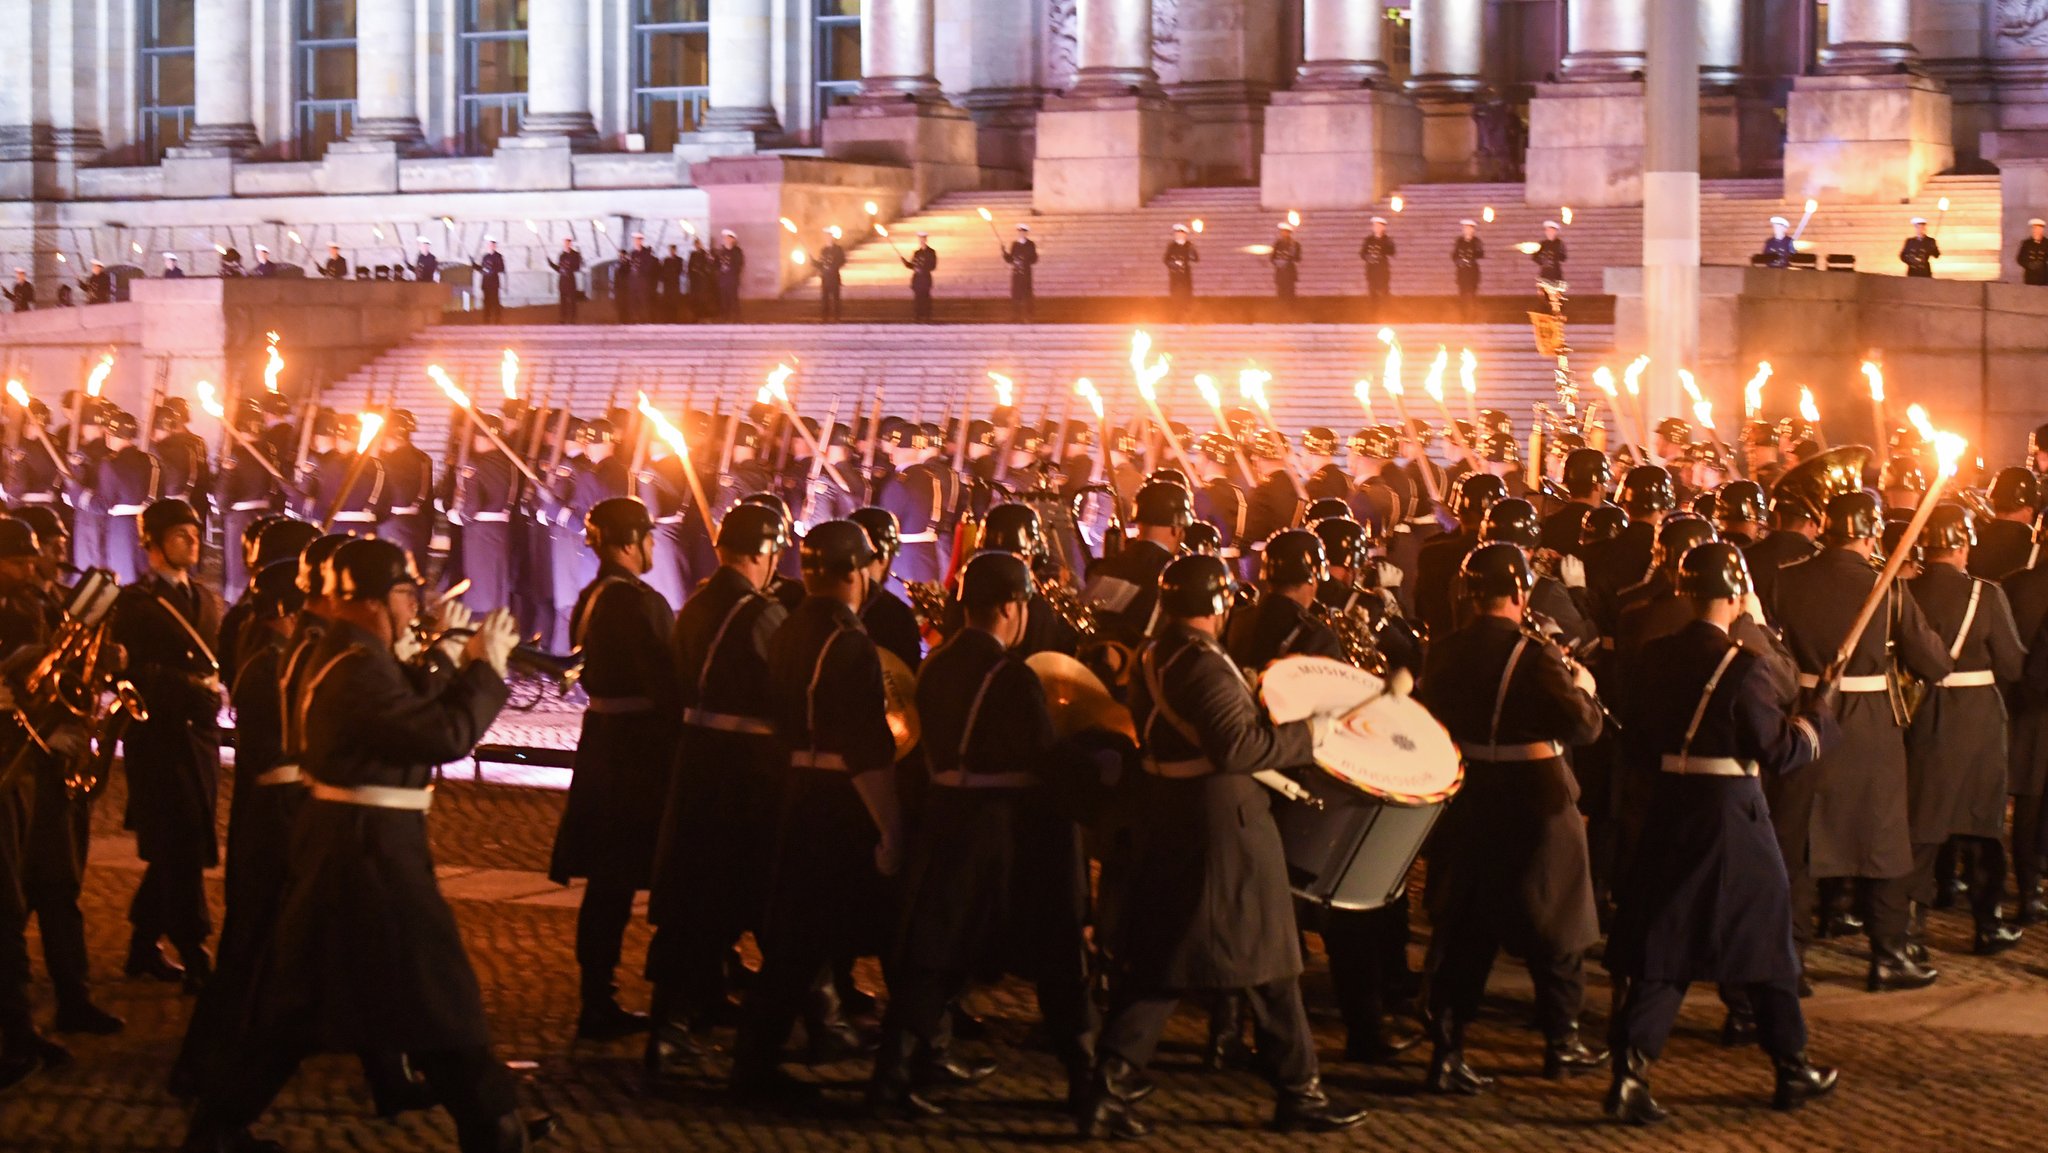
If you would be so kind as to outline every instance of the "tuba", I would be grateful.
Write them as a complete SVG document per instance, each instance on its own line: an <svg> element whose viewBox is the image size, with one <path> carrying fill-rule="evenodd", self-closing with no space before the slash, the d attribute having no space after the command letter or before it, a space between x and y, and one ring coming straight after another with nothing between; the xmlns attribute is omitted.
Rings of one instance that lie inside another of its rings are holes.
<svg viewBox="0 0 2048 1153"><path fill-rule="evenodd" d="M1824 521L1827 503L1836 496L1862 490L1864 471L1876 455L1869 447L1850 445L1826 450L1790 468L1779 478L1770 491L1772 506L1785 503L1802 510L1817 523Z"/></svg>
<svg viewBox="0 0 2048 1153"><path fill-rule="evenodd" d="M0 791L7 791L31 772L37 757L48 756L63 759L65 791L75 799L97 795L104 785L115 749L130 723L147 720L147 708L133 684L117 676L117 647L111 643L111 611L120 590L112 573L94 568L84 573L44 651L22 680L24 691L9 718L13 721L6 758L0 762ZM72 753L52 742L59 729L78 726L87 733L87 748Z"/></svg>

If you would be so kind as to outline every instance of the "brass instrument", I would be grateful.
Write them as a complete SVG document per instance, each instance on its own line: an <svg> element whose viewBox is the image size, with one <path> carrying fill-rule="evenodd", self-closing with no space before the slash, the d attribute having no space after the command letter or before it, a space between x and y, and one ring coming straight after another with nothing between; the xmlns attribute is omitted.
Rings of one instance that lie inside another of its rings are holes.
<svg viewBox="0 0 2048 1153"><path fill-rule="evenodd" d="M1771 488L1772 505L1784 502L1799 507L1817 523L1824 521L1827 504L1834 496L1862 490L1864 472L1875 455L1869 447L1851 444L1824 451L1787 470Z"/></svg>
<svg viewBox="0 0 2048 1153"><path fill-rule="evenodd" d="M914 581L906 580L892 571L889 576L904 588L908 602L921 629L934 632L940 628L945 618L948 595L943 585L936 581Z"/></svg>
<svg viewBox="0 0 2048 1153"><path fill-rule="evenodd" d="M146 705L132 682L119 678L113 664L117 650L110 642L112 609L119 592L117 579L105 569L85 571L44 651L22 680L23 695L10 714L19 732L9 736L16 742L0 770L0 791L11 789L32 769L36 756L51 756L65 761L64 786L73 799L97 795L103 789L114 753L129 724L148 717ZM52 743L59 729L73 725L84 729L89 743L84 750L69 750Z"/></svg>
<svg viewBox="0 0 2048 1153"><path fill-rule="evenodd" d="M583 657L580 651L566 656L552 653L531 644L521 644L513 649L508 658L508 666L549 679L564 697L577 685L582 674ZM432 649L443 640L465 639L475 634L475 627L454 628L431 633L422 625L416 625L415 632L423 651Z"/></svg>
<svg viewBox="0 0 2048 1153"><path fill-rule="evenodd" d="M1105 525L1100 555L1089 560L1106 560L1118 554L1126 539L1120 500L1113 486L1106 482L1094 482L1081 486L1070 499L1070 515L1077 526L1093 523L1090 509L1106 503Z"/></svg>
<svg viewBox="0 0 2048 1153"><path fill-rule="evenodd" d="M1304 614L1330 629L1344 649L1346 663L1383 677L1390 671L1390 665L1378 643L1371 614L1361 605L1355 604L1341 610L1318 600L1311 600Z"/></svg>
<svg viewBox="0 0 2048 1153"><path fill-rule="evenodd" d="M1056 615L1084 639L1094 636L1100 631L1096 608L1083 602L1075 589L1058 579L1042 577L1037 580L1037 591L1046 601Z"/></svg>
<svg viewBox="0 0 2048 1153"><path fill-rule="evenodd" d="M894 742L894 757L899 763L917 747L921 739L921 724L916 703L916 677L902 659L888 649L877 648L876 653L881 667L885 696L886 722Z"/></svg>

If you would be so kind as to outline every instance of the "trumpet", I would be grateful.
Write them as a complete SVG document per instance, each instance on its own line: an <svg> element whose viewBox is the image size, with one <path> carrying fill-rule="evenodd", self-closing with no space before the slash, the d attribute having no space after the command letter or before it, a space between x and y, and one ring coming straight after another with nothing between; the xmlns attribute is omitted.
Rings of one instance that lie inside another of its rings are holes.
<svg viewBox="0 0 2048 1153"><path fill-rule="evenodd" d="M583 658L580 652L564 655L551 653L533 644L521 644L513 649L507 661L510 667L547 678L565 695L579 682L582 673ZM432 633L422 624L415 624L415 634L424 650L430 650L444 640L464 640L476 634L475 627L451 628Z"/></svg>
<svg viewBox="0 0 2048 1153"><path fill-rule="evenodd" d="M116 578L104 569L85 572L43 654L23 679L24 698L9 713L18 731L7 736L14 742L0 771L0 792L12 788L31 770L38 755L66 760L63 782L68 795L75 799L97 795L104 786L115 750L130 724L148 719L148 709L135 685L117 676L110 615L119 590ZM87 731L88 743L82 754L53 744L58 729L76 725Z"/></svg>

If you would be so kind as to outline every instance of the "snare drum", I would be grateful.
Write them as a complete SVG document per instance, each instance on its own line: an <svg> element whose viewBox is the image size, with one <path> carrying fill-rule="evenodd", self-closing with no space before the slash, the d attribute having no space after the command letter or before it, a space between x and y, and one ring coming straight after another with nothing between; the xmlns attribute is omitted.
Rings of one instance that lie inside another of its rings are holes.
<svg viewBox="0 0 2048 1153"><path fill-rule="evenodd" d="M1462 781L1462 763L1452 738L1417 701L1389 693L1380 677L1349 665L1321 657L1292 657L1273 663L1261 678L1261 698L1275 721L1284 722L1334 712L1342 718L1315 750L1316 764L1288 774L1310 794L1306 800L1277 798L1272 809L1285 849L1292 891L1303 900L1354 911L1381 907L1399 895L1431 829Z"/></svg>

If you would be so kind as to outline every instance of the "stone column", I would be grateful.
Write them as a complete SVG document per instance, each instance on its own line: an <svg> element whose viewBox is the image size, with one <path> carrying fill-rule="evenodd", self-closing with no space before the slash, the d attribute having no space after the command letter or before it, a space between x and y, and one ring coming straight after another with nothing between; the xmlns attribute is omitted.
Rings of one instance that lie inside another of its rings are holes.
<svg viewBox="0 0 2048 1153"><path fill-rule="evenodd" d="M1561 83L1539 85L1530 105L1529 142L1525 160L1526 198L1530 205L1630 205L1642 202L1643 124L1643 81L1648 8L1664 0L1572 0L1568 7L1567 51L1560 66ZM1687 77L1697 100L1697 77Z"/></svg>
<svg viewBox="0 0 2048 1153"><path fill-rule="evenodd" d="M1339 0L1304 0L1304 59L1291 90L1274 94L1266 113L1264 154L1261 159L1262 204L1271 209L1366 208L1401 184L1421 178L1424 171L1422 117L1413 100L1386 85L1382 6Z"/></svg>
<svg viewBox="0 0 2048 1153"><path fill-rule="evenodd" d="M252 48L251 0L197 0L194 13L195 123L187 143L189 149L230 156L242 154L260 143L253 125L251 68Z"/></svg>
<svg viewBox="0 0 2048 1153"><path fill-rule="evenodd" d="M1407 87L1420 109L1427 179L1442 181L1468 179L1481 174L1478 159L1478 136L1474 115L1476 96L1483 86L1485 0L1412 0L1411 77Z"/></svg>
<svg viewBox="0 0 2048 1153"><path fill-rule="evenodd" d="M590 6L583 0L530 0L528 23L529 67L527 107L521 122L520 135L532 137L566 137L579 146L593 142L596 134L591 110L589 69L590 47Z"/></svg>
<svg viewBox="0 0 2048 1153"><path fill-rule="evenodd" d="M1922 73L1911 41L1911 0L1832 0L1819 75L1799 77L1787 101L1784 165L1787 197L1860 202L1898 202L1916 195L1928 178L1954 164L1953 104L1947 85Z"/></svg>
<svg viewBox="0 0 2048 1153"><path fill-rule="evenodd" d="M1773 151L1779 131L1773 102L1741 91L1744 58L1745 0L1698 0L1697 38L1700 63L1700 172L1707 179L1741 176L1748 169L1752 154ZM1754 161L1761 163L1765 157L1757 154Z"/></svg>
<svg viewBox="0 0 2048 1153"><path fill-rule="evenodd" d="M1028 180L1036 149L1036 121L1043 102L1041 51L1019 49L1021 45L1039 44L1044 38L1044 17L1036 4L985 4L974 9L968 22L968 90L960 99L977 124L979 158L984 168L1008 169L1019 188Z"/></svg>
<svg viewBox="0 0 2048 1153"><path fill-rule="evenodd" d="M1698 30L1701 82L1704 88L1711 90L1729 88L1741 77L1744 62L1745 0L1698 0L1699 17Z"/></svg>
<svg viewBox="0 0 2048 1153"><path fill-rule="evenodd" d="M1041 211L1118 211L1139 208L1158 193L1180 181L1183 125L1162 96L1152 64L1152 6L1150 0L1076 0L1077 72L1075 83L1065 95L1047 100L1039 116L1033 172L1034 205Z"/></svg>
<svg viewBox="0 0 2048 1153"><path fill-rule="evenodd" d="M1643 165L1644 205L1644 298L1647 350L1654 365L1645 398L1652 419L1681 414L1677 368L1698 369L1700 346L1700 112L1698 80L1701 56L1699 15L1702 0L1652 0L1648 23Z"/></svg>
<svg viewBox="0 0 2048 1153"><path fill-rule="evenodd" d="M865 0L862 23L862 99L929 101L943 99L935 75L935 0Z"/></svg>
<svg viewBox="0 0 2048 1153"><path fill-rule="evenodd" d="M702 124L706 132L746 133L756 135L779 134L782 129L773 107L773 52L770 0L719 0L709 8L709 106Z"/></svg>
<svg viewBox="0 0 2048 1153"><path fill-rule="evenodd" d="M359 0L357 11L357 111L350 141L391 143L402 149L419 145L422 136L417 99L417 65L416 0Z"/></svg>
<svg viewBox="0 0 2048 1153"><path fill-rule="evenodd" d="M1561 78L1568 80L1598 80L1627 79L1644 70L1648 0L1571 0L1567 5L1567 51L1560 65Z"/></svg>
<svg viewBox="0 0 2048 1153"><path fill-rule="evenodd" d="M945 99L935 77L935 0L866 0L862 22L862 89L855 99L834 109L822 125L824 152L830 158L859 162L909 166L913 186L903 211L912 210L947 192L980 185L977 130L966 112Z"/></svg>

